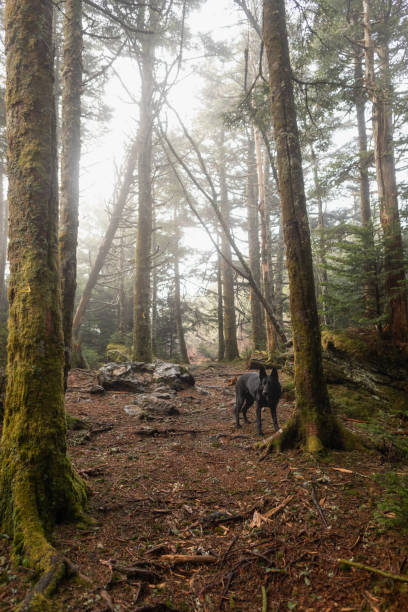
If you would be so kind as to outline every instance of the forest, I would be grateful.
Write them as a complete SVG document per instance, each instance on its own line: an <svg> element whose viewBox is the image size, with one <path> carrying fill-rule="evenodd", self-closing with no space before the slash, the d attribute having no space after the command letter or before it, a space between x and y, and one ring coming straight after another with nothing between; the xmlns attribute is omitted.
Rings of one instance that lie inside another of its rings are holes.
<svg viewBox="0 0 408 612"><path fill-rule="evenodd" d="M0 130L0 610L27 612L69 611L156 612L400 611L408 608L408 139L408 0L6 0L1 5Z"/></svg>

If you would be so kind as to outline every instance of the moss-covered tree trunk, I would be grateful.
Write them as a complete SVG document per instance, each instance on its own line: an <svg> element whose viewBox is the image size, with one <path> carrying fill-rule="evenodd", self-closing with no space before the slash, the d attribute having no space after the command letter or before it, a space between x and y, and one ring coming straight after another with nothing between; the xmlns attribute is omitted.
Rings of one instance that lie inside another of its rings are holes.
<svg viewBox="0 0 408 612"><path fill-rule="evenodd" d="M248 139L247 186L247 208L249 265L254 279L259 287L261 285L260 254L259 229L259 218L257 198L257 180L255 150L255 145L253 137L249 135ZM251 286L250 291L251 323L251 333L253 348L256 350L261 350L265 348L265 342L266 338L263 313L261 304Z"/></svg>
<svg viewBox="0 0 408 612"><path fill-rule="evenodd" d="M408 317L403 248L397 196L398 192L395 173L392 107L392 86L390 72L388 30L390 17L387 9L384 13L376 46L378 57L378 79L375 73L374 60L374 44L371 32L370 5L369 0L363 0L364 20L364 44L366 68L366 86L373 104L373 139L381 223L383 232L384 246L385 289L387 298L387 327L392 340L404 342L408 340Z"/></svg>
<svg viewBox="0 0 408 612"><path fill-rule="evenodd" d="M150 310L151 300L151 257L152 235L152 210L153 206L152 193L152 140L153 118L153 97L154 41L151 34L143 35L140 65L141 79L141 91L139 129L139 141L140 149L138 167L138 182L139 188L138 211L138 224L136 248L136 268L134 294L134 323L133 356L136 361L151 361L152 357L151 322ZM154 21L151 17L147 23Z"/></svg>
<svg viewBox="0 0 408 612"><path fill-rule="evenodd" d="M62 574L64 564L56 561L57 554L47 539L55 521L80 517L85 500L84 486L75 474L66 453L66 430L63 379L64 355L61 317L60 280L58 266L55 113L53 91L52 20L52 0L10 0L6 2L5 20L7 65L7 116L10 229L9 257L10 261L8 368L8 378L0 456L0 529L12 537L15 553L23 556L31 566L40 571L55 573L49 589Z"/></svg>
<svg viewBox="0 0 408 612"><path fill-rule="evenodd" d="M239 356L236 329L234 282L233 271L231 267L227 262L231 261L232 257L231 245L224 231L222 234L222 252L224 256L222 263L223 296L224 310L224 331L225 353L224 357L227 361L231 361ZM226 174L225 143L225 137L224 132L222 130L219 147L219 166L218 164L220 187L220 205L221 213L228 227L230 227L230 205L229 201Z"/></svg>
<svg viewBox="0 0 408 612"><path fill-rule="evenodd" d="M273 292L271 262L269 254L269 248L268 231L269 227L268 218L266 207L265 184L261 146L261 135L258 129L255 128L255 138L257 166L258 192L260 220L261 234L261 264L263 291L265 298L269 303L273 304ZM273 322L266 312L265 322L266 324L266 344L268 356L271 357L277 348L277 333Z"/></svg>
<svg viewBox="0 0 408 612"><path fill-rule="evenodd" d="M276 145L280 193L290 292L290 306L295 358L296 413L276 443L282 448L295 444L303 445L312 453L328 447L342 448L344 442L341 429L331 411L322 365L321 337L317 312L313 273L311 247L303 179L302 164L294 98L286 28L284 0L264 0L263 36L269 66L271 106Z"/></svg>
<svg viewBox="0 0 408 612"><path fill-rule="evenodd" d="M5 278L6 259L7 249L7 239L8 233L7 229L8 223L8 209L7 198L4 197L4 162L2 154L0 152L0 312L6 311L6 301Z"/></svg>
<svg viewBox="0 0 408 612"><path fill-rule="evenodd" d="M82 49L82 0L66 0L64 6L64 38L62 84L62 118L61 139L62 145L61 168L61 190L59 239L59 249L62 295L62 315L64 339L65 364L64 369L64 385L66 385L71 362L72 330L76 284L76 258L78 227L79 184L79 171L81 144L81 127Z"/></svg>

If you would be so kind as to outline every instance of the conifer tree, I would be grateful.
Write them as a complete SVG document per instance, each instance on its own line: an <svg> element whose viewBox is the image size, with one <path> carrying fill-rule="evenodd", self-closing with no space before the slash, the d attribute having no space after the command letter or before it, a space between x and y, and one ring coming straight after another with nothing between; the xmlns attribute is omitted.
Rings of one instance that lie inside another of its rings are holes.
<svg viewBox="0 0 408 612"><path fill-rule="evenodd" d="M22 555L34 570L48 574L43 588L46 595L66 572L65 562L47 540L56 521L79 518L85 502L85 488L74 472L66 453L66 426L64 406L63 370L64 362L58 259L57 227L58 211L57 202L55 112L53 92L52 0L9 0L6 4L5 20L7 67L7 121L9 176L10 234L9 256L10 262L8 364L8 378L0 456L0 530L12 537L16 559ZM32 593L30 597L39 609L47 609L42 595Z"/></svg>
<svg viewBox="0 0 408 612"><path fill-rule="evenodd" d="M280 193L289 280L290 304L295 360L296 413L285 429L277 443L282 448L296 444L303 444L310 452L317 452L325 448L344 448L345 436L331 409L326 384L323 376L321 338L318 318L314 284L311 247L306 206L299 136L298 132L287 36L284 0L264 0L263 37L268 59L270 82L271 107L277 154Z"/></svg>

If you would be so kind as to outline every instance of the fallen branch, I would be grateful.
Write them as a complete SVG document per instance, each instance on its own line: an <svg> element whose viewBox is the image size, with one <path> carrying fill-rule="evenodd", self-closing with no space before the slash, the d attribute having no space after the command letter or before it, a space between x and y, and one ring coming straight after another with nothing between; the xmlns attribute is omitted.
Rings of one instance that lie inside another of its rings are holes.
<svg viewBox="0 0 408 612"><path fill-rule="evenodd" d="M337 561L339 564L353 567L383 576L383 577L398 581L406 582L408 583L408 575L399 575L388 572L387 571L371 567L355 561L338 558Z"/></svg>
<svg viewBox="0 0 408 612"><path fill-rule="evenodd" d="M216 563L218 560L218 558L212 555L193 555L171 554L167 554L165 555L161 555L160 559L164 561L169 561L173 567L178 564L191 563L205 564L210 563Z"/></svg>
<svg viewBox="0 0 408 612"><path fill-rule="evenodd" d="M132 430L134 434L147 437L157 436L182 435L189 435L187 434L195 435L199 433L207 433L211 430L200 430L188 429L186 430L170 428L172 429L144 428Z"/></svg>
<svg viewBox="0 0 408 612"><path fill-rule="evenodd" d="M157 581L161 580L161 575L153 570L137 567L128 567L117 564L112 564L112 568L116 571L120 573L124 574L129 578L138 578L145 581Z"/></svg>

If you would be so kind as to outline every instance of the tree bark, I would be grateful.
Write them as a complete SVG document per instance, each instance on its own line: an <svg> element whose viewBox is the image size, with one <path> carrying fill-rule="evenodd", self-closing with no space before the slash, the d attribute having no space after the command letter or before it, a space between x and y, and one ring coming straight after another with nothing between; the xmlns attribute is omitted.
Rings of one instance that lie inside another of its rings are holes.
<svg viewBox="0 0 408 612"><path fill-rule="evenodd" d="M7 70L7 109L10 234L9 256L10 260L8 370L8 378L0 456L0 529L12 536L15 554L23 556L34 569L51 576L49 590L64 574L64 565L47 539L55 522L65 519L76 519L82 515L85 498L85 488L74 472L66 453L66 429L63 378L64 361L57 231L58 211L56 160L55 110L53 91L52 0L7 0L5 15Z"/></svg>
<svg viewBox="0 0 408 612"><path fill-rule="evenodd" d="M390 74L388 39L386 17L382 25L382 31L379 35L377 47L379 62L379 78L376 78L374 62L374 45L371 30L369 0L363 0L364 22L364 35L366 67L366 86L373 104L373 137L381 223L383 231L384 249L385 287L387 299L387 327L392 340L396 342L400 341L404 342L408 340L408 323L407 294L405 286L405 280L404 259L398 205L397 189L395 171L392 108L392 86Z"/></svg>
<svg viewBox="0 0 408 612"><path fill-rule="evenodd" d="M174 217L174 221L175 233L174 238L175 242L174 259L174 271L175 293L174 297L175 307L175 313L177 333L180 355L181 359L183 363L190 363L186 345L182 320L181 303L180 278L179 265L179 246L180 236L178 210L176 206Z"/></svg>
<svg viewBox="0 0 408 612"><path fill-rule="evenodd" d="M231 260L232 256L230 243L224 231L221 237L223 255L228 260L223 259L222 264L223 298L224 308L224 325L225 359L231 361L239 356L236 331L235 303L233 271L227 262ZM221 214L229 228L231 224L230 217L230 206L228 198L228 193L226 177L226 167L224 137L224 132L222 132L219 147L219 153L220 157L219 162L220 198L220 202Z"/></svg>
<svg viewBox="0 0 408 612"><path fill-rule="evenodd" d="M217 267L217 315L218 343L218 350L217 361L223 361L225 354L224 329L223 297L222 280L222 259L220 254L218 252Z"/></svg>
<svg viewBox="0 0 408 612"><path fill-rule="evenodd" d="M62 82L62 121L61 136L62 146L61 169L61 196L60 209L59 252L62 295L62 314L64 341L65 364L64 369L64 383L65 389L71 362L72 328L76 287L76 257L78 230L79 172L81 145L81 99L82 77L82 0L66 0L64 7L64 40Z"/></svg>
<svg viewBox="0 0 408 612"><path fill-rule="evenodd" d="M110 249L122 216L124 210L128 200L130 190L134 180L134 172L137 160L138 144L136 141L131 147L128 156L125 170L120 188L114 202L110 220L96 258L91 270L73 320L72 333L75 343L77 338L81 324L93 290L97 282L101 270L105 262L108 253Z"/></svg>
<svg viewBox="0 0 408 612"><path fill-rule="evenodd" d="M328 286L328 279L326 265L327 265L326 256L326 246L324 234L324 227L323 204L320 181L318 171L318 164L315 152L312 143L310 147L315 191L318 208L319 253L320 267L320 275L321 281L320 285L322 300L322 308L323 322L325 326L329 326L329 315L327 299Z"/></svg>
<svg viewBox="0 0 408 612"><path fill-rule="evenodd" d="M142 44L141 71L141 89L139 138L140 148L138 168L139 197L138 204L138 225L136 249L136 269L134 293L134 331L133 356L135 360L151 362L152 358L151 319L150 313L151 297L150 293L152 230L152 161L153 93L154 43L152 35L143 35ZM152 18L148 18L151 23Z"/></svg>
<svg viewBox="0 0 408 612"><path fill-rule="evenodd" d="M263 36L269 66L271 106L276 145L280 194L290 293L290 307L293 335L295 361L296 413L278 440L277 445L283 448L300 443L312 452L317 452L326 447L339 448L345 446L342 431L331 410L326 384L323 376L321 338L318 318L314 284L311 247L305 197L299 136L297 126L286 26L284 0L264 0Z"/></svg>
<svg viewBox="0 0 408 612"><path fill-rule="evenodd" d="M370 253L374 253L374 246L370 199L369 173L370 157L368 151L366 126L365 115L365 108L364 75L362 61L363 51L356 45L354 49L354 67L355 103L357 120L358 136L359 158L359 180L360 212L361 224L365 228L364 241L364 249L367 260L365 271L366 277L364 283L365 314L369 319L380 315L379 302L378 296L379 292L379 288L376 280L376 263L370 260ZM357 17L355 22L358 23Z"/></svg>
<svg viewBox="0 0 408 612"><path fill-rule="evenodd" d="M253 137L248 137L248 157L247 200L248 238L249 264L253 277L258 286L261 286L260 255L259 228L259 219L257 197L257 181L255 151L255 145ZM265 330L262 306L251 286L250 291L251 323L251 327L252 345L255 350L261 350L265 348Z"/></svg>
<svg viewBox="0 0 408 612"><path fill-rule="evenodd" d="M259 204L261 234L261 267L264 297L269 303L273 303L272 273L270 264L271 262L268 250L268 233L269 225L267 216L265 197L265 181L263 169L263 164L261 148L261 134L255 127L255 137L257 168ZM277 347L277 336L274 323L266 313L266 340L267 352L270 359Z"/></svg>
<svg viewBox="0 0 408 612"><path fill-rule="evenodd" d="M6 301L5 272L7 256L7 241L8 233L7 229L8 223L8 209L7 198L4 197L4 161L1 155L0 162L0 312L6 309Z"/></svg>

